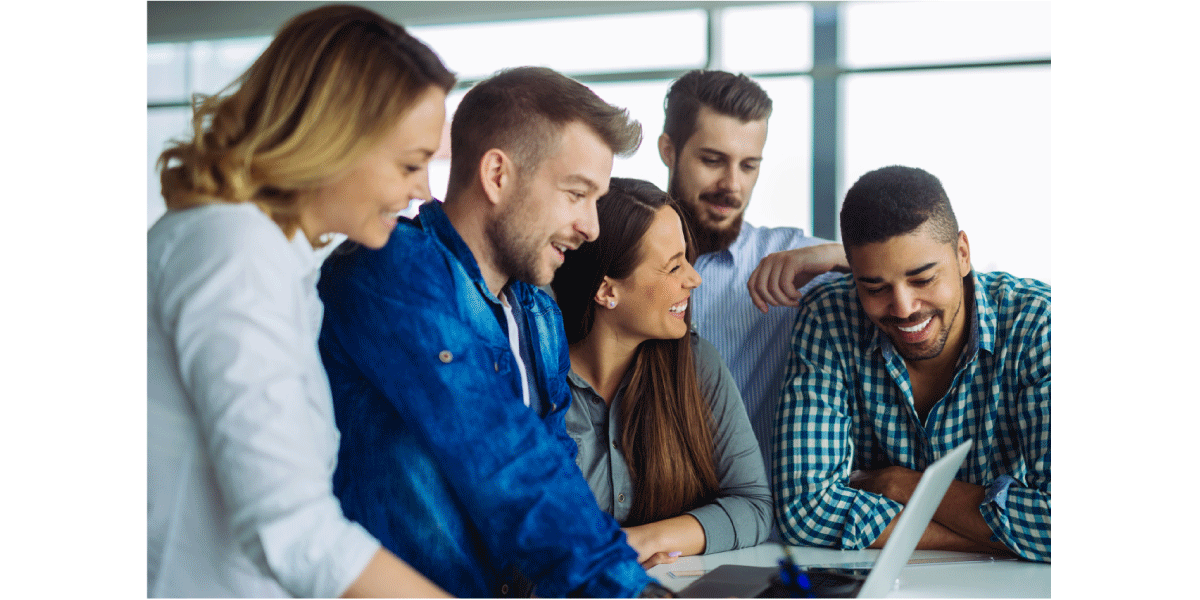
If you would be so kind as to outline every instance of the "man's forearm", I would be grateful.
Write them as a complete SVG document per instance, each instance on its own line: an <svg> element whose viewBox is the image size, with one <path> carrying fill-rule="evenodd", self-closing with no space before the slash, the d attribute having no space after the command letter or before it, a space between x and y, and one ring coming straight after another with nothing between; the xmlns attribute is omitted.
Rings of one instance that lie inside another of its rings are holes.
<svg viewBox="0 0 1200 600"><path fill-rule="evenodd" d="M986 495L986 487L954 480L934 513L931 525L936 524L977 546L993 550L1010 551L1001 543L992 541L993 533L979 509ZM907 505L921 477L921 472L896 466L874 471L857 472L851 478L851 486L881 494L902 504ZM961 545L960 541L936 534L928 543L934 543L939 540L950 546ZM952 547L941 547L949 550L958 548Z"/></svg>
<svg viewBox="0 0 1200 600"><path fill-rule="evenodd" d="M946 550L966 552L995 552L999 549L993 544L983 544L967 538L946 527L935 521L931 521L926 528L918 544L916 549L937 550ZM869 548L882 548L888 540L900 517L896 516L876 540L870 544Z"/></svg>
<svg viewBox="0 0 1200 600"><path fill-rule="evenodd" d="M975 542L997 550L1010 551L1004 544L992 540L993 532L983 517L979 509L986 495L986 487L955 480L951 484L933 517L933 521L942 525L960 535Z"/></svg>

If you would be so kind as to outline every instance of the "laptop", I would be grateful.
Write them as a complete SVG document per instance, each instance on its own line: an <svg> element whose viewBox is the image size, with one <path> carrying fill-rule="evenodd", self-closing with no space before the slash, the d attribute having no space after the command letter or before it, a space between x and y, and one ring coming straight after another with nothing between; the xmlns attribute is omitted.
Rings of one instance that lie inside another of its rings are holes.
<svg viewBox="0 0 1200 600"><path fill-rule="evenodd" d="M809 580L812 597L849 597L872 598L882 597L891 590L902 569L908 562L926 528L972 445L972 440L967 440L930 465L925 471L884 547L869 570L824 568L799 570ZM739 565L723 565L707 573L695 582L676 593L677 597L701 598L750 597L784 597L779 580L780 568Z"/></svg>

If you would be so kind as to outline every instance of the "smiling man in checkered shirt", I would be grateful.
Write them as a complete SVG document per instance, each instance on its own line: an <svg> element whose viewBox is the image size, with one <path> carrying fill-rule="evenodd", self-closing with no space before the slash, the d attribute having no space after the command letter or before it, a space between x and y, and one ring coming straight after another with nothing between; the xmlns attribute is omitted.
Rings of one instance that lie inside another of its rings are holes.
<svg viewBox="0 0 1200 600"><path fill-rule="evenodd" d="M848 192L841 213L842 238L852 273L817 287L804 298L794 330L792 349L776 421L773 474L779 527L789 543L857 549L883 546L926 466L966 439L974 439L973 448L925 532L918 548L1011 553L1028 560L1050 562L1050 318L1051 286L1000 272L978 273L971 268L967 235L960 230L940 181L921 169L889 166L863 175Z"/></svg>

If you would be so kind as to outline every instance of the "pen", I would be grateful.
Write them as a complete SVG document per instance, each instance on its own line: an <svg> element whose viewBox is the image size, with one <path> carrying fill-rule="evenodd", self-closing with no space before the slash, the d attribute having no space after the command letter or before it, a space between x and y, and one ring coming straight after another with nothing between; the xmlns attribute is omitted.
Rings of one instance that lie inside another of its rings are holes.
<svg viewBox="0 0 1200 600"><path fill-rule="evenodd" d="M807 576L795 563L788 547L782 546L785 557L779 560L780 568L780 580L785 589L791 593L792 597L807 598L813 598L812 585Z"/></svg>

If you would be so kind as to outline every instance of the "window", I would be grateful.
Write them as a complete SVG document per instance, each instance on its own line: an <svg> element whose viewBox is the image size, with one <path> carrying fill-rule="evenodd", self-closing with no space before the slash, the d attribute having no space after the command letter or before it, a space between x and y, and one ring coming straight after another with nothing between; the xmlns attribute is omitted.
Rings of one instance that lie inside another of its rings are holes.
<svg viewBox="0 0 1200 600"><path fill-rule="evenodd" d="M848 75L844 81L844 160L838 201L860 175L876 168L896 164L919 167L940 178L962 228L969 237L973 265L982 271L1005 270L1019 276L1050 280L1050 71L1044 67L1018 67L1001 69L972 69Z"/></svg>
<svg viewBox="0 0 1200 600"><path fill-rule="evenodd" d="M409 29L412 34L436 50L447 66L465 81L482 79L503 68L518 66L546 66L570 75L669 69L689 69L703 66L706 56L706 16L702 9L653 13L640 13L431 26L414 26Z"/></svg>
<svg viewBox="0 0 1200 600"><path fill-rule="evenodd" d="M788 2L743 5L690 3L678 10L409 27L412 33L435 48L464 84L449 96L447 110L451 115L468 85L507 66L545 65L582 80L607 101L626 108L643 125L644 141L635 156L614 161L614 176L643 178L665 188L668 174L657 153L657 139L662 130L662 102L671 80L689 69L709 67L753 76L775 101L762 170L745 219L757 225L798 227L836 239L836 212L848 186L863 173L892 163L924 168L941 179L970 238L975 266L1050 280L1049 172L1050 2ZM218 92L244 70L268 45L270 36L148 45L149 224L164 211L153 164L166 140L188 133L188 95ZM430 165L431 192L444 198L449 159L438 158Z"/></svg>
<svg viewBox="0 0 1200 600"><path fill-rule="evenodd" d="M923 64L943 64L1011 59L1045 58L1050 56L1050 2L1007 2L984 1L980 2L848 2L841 9L843 64L852 68Z"/></svg>

